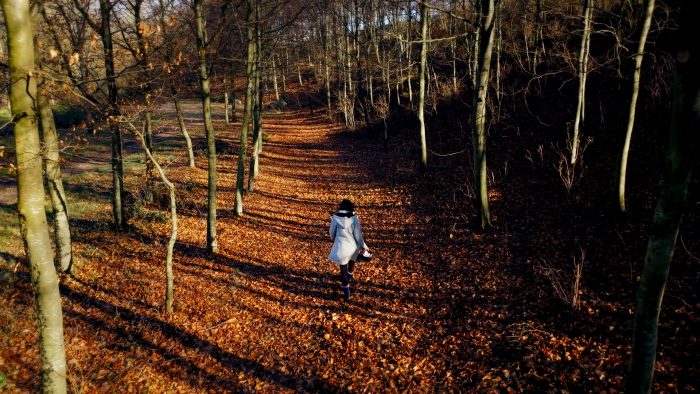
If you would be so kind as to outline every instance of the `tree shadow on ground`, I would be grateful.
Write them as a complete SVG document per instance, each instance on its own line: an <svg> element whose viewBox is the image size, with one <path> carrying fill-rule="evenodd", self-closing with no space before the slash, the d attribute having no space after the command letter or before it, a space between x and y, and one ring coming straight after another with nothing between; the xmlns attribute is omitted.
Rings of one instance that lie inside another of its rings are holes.
<svg viewBox="0 0 700 394"><path fill-rule="evenodd" d="M264 366L257 362L237 356L222 349L217 345L165 321L148 316L136 314L129 309L106 302L66 286L61 286L61 293L69 300L87 310L98 312L99 317L89 315L70 308L66 312L67 318L80 320L92 327L96 331L108 331L113 337L111 348L116 351L126 351L136 344L141 348L150 352L158 358L162 358L164 362L152 364L172 380L188 380L193 383L204 377L206 387L213 387L223 391L229 391L233 389L245 390L250 388L233 379L240 372L253 376L261 380L295 390L303 389L310 390L325 390L344 393L348 391L318 378L308 378L284 373L278 370ZM209 372L206 367L193 359L210 359L227 371L227 378ZM169 341L174 341L186 349L181 352L176 352L177 347L165 347ZM157 338L159 332L164 339L162 343L158 343L150 337ZM200 357L192 356L187 349L195 351ZM190 379L183 379L183 373Z"/></svg>

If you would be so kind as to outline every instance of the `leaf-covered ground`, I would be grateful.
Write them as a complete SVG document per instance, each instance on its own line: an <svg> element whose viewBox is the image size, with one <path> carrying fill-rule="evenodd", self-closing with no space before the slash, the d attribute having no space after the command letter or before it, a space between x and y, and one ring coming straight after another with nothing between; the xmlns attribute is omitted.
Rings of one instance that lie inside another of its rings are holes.
<svg viewBox="0 0 700 394"><path fill-rule="evenodd" d="M567 392L621 391L630 341L630 299L585 297L578 312L557 301L524 251L547 243L504 228L485 233L473 233L466 224L470 216L466 192L455 186L466 176L467 166L418 172L406 144L396 139L384 148L379 140L350 135L318 113L291 110L266 116L266 139L256 191L245 196L245 216L232 216L238 125L217 124L219 159L218 255L210 256L205 252L206 164L202 131L194 129L198 169L188 169L176 133L161 142L161 157L177 187L179 202L179 233L175 259L175 314L163 312L165 246L170 225L159 211L168 201L157 197L156 206L138 208L129 235L110 231L109 171L94 171L69 181L69 190L93 200L96 206L73 220L77 274L61 277L70 386L74 392L363 392L506 391ZM17 245L3 254L0 301L0 371L5 380L3 390L14 392L37 391L39 359L30 287ZM327 233L331 212L342 198L353 199L375 259L358 267L349 303L341 299L336 267L325 260L331 245ZM668 318L686 317L672 344L658 357L657 391L697 391L697 339L691 331L698 324L691 304L686 311L670 311ZM127 184L133 193L143 184L141 167L135 163ZM506 200L494 190L493 201ZM173 126L164 121L161 131Z"/></svg>

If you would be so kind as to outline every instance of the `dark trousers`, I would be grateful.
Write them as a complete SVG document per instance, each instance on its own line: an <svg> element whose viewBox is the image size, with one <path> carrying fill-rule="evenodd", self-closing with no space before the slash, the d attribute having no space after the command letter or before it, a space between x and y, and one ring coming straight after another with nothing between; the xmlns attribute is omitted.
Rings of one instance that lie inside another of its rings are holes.
<svg viewBox="0 0 700 394"><path fill-rule="evenodd" d="M351 276L349 272L354 272L355 262L356 261L350 261L348 264L344 265L340 265L340 274L341 284L344 286L348 286L351 278Z"/></svg>

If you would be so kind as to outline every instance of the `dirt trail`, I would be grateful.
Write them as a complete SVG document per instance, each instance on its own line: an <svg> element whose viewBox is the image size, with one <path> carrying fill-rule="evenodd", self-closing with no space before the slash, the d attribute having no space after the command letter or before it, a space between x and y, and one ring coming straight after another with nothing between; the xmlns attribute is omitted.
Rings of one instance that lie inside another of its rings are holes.
<svg viewBox="0 0 700 394"><path fill-rule="evenodd" d="M394 386L406 389L420 384L430 386L437 384L429 357L433 331L437 322L428 302L433 285L414 253L424 233L413 214L409 195L399 187L389 184L382 178L384 169L375 167L381 147L375 142L359 140L344 133L321 116L311 116L305 111L290 111L268 118L265 128L270 137L263 154L260 175L255 194L246 198L246 213L244 219L222 216L219 228L221 255L229 258L230 277L236 277L236 284L226 283L215 293L224 292L227 285L235 287L226 312L207 310L200 323L212 327L227 318L234 322L217 328L212 339L223 349L238 349L236 335L246 335L249 352L246 358L257 358L273 376L265 378L275 391L288 384L288 379L309 389L373 391ZM355 275L350 303L341 300L336 266L325 260L332 243L328 237L329 214L343 198L350 198L356 203L367 241L377 256L372 262L360 264ZM197 270L196 275L213 273L220 267ZM227 190L228 182L224 180L222 187Z"/></svg>

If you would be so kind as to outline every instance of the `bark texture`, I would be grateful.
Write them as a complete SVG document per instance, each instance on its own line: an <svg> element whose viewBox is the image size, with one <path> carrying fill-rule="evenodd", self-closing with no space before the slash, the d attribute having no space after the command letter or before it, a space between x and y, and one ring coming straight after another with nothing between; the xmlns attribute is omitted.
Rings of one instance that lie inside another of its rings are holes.
<svg viewBox="0 0 700 394"><path fill-rule="evenodd" d="M10 101L12 114L15 124L15 137L19 224L27 258L29 262L32 286L35 302L41 361L41 388L44 393L65 393L67 389L66 376L66 361L64 347L62 310L58 278L53 259L53 254L44 204L45 195L43 185L41 148L38 129L38 121L33 97L37 97L32 23L28 0L2 0L0 4L3 11L8 37L9 66L11 83L10 88Z"/></svg>
<svg viewBox="0 0 700 394"><path fill-rule="evenodd" d="M197 47L199 55L201 97L203 109L203 114L207 144L208 170L208 206L207 225L206 248L210 253L218 251L218 245L216 227L217 219L216 215L217 203L217 161L215 131L213 125L211 115L211 101L207 54L207 41L205 25L205 19L203 7L203 0L195 0L193 4L195 14L197 41Z"/></svg>
<svg viewBox="0 0 700 394"><path fill-rule="evenodd" d="M478 219L482 228L491 226L491 219L489 209L486 150L486 106L491 67L491 62L495 32L495 0L481 0L481 23L478 30L480 41L478 47L478 66L476 70L475 89L473 107L473 120L472 135L474 151L474 171L476 198L476 203Z"/></svg>
<svg viewBox="0 0 700 394"><path fill-rule="evenodd" d="M687 14L682 16L679 41L680 47L676 54L675 72L673 90L673 104L669 143L667 151L663 183L655 210L639 288L637 294L637 305L635 315L631 366L627 384L627 393L650 393L652 388L657 342L659 317L661 310L664 292L677 239L692 168L696 165L700 135L700 77L698 71L700 64L700 54L697 43L697 38L700 33L696 21L691 19L691 15L697 15L688 11L693 8L689 6L684 10Z"/></svg>
<svg viewBox="0 0 700 394"><path fill-rule="evenodd" d="M621 212L625 212L626 208L625 203L626 173L630 146L635 120L636 107L639 91L640 77L645 45L655 5L655 0L645 0L645 14L642 28L639 39L637 51L635 55L635 67L632 82L632 89L629 108L629 112L625 138L617 174L618 184L618 207Z"/></svg>

